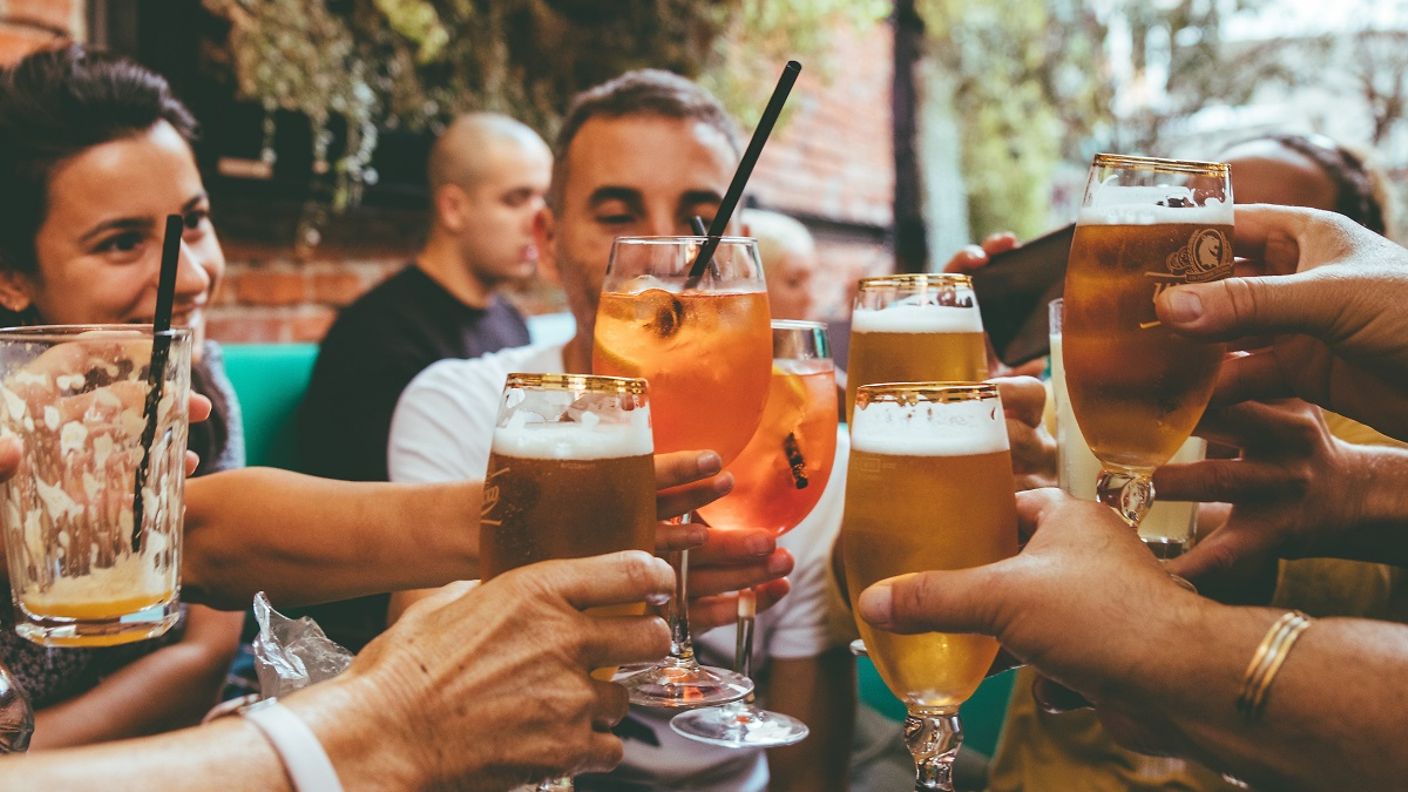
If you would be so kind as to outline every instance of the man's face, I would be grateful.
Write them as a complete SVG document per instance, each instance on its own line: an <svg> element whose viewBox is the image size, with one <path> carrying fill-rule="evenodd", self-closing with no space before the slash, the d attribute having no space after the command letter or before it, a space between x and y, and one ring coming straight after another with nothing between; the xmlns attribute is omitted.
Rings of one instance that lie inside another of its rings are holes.
<svg viewBox="0 0 1408 792"><path fill-rule="evenodd" d="M580 332L590 337L612 242L619 235L692 235L690 219L697 214L709 225L732 176L738 157L724 133L703 122L652 115L634 115L614 118L596 117L583 124L564 155L566 168L557 211L545 221L540 239L545 256L558 271Z"/></svg>
<svg viewBox="0 0 1408 792"><path fill-rule="evenodd" d="M489 285L532 276L540 255L533 236L535 220L544 205L544 197L551 178L552 158L546 146L537 141L496 140L484 154L483 177L466 188L449 186L462 192L455 231L458 239L461 258L479 280Z"/></svg>

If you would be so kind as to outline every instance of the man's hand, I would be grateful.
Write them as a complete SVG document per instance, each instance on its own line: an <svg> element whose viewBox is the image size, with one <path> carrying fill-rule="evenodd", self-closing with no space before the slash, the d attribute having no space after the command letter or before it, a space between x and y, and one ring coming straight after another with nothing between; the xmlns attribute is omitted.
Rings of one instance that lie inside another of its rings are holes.
<svg viewBox="0 0 1408 792"><path fill-rule="evenodd" d="M1019 529L1030 539L1018 556L981 567L906 575L878 582L863 592L859 601L859 614L878 628L905 634L932 631L994 635L1011 655L1097 704L1117 700L1109 665L1161 650L1149 621L1195 607L1200 599L1177 585L1131 531L1111 510L1097 503L1072 499L1056 490L1044 489L1017 494Z"/></svg>
<svg viewBox="0 0 1408 792"><path fill-rule="evenodd" d="M1028 376L994 378L989 381L997 386L1004 409L1013 465L1015 491L1019 491L1055 485L1057 457L1055 441L1041 424L1047 390L1041 381Z"/></svg>
<svg viewBox="0 0 1408 792"><path fill-rule="evenodd" d="M666 562L636 550L592 558L544 562L511 570L482 585L456 583L411 606L397 623L360 653L344 676L330 683L355 692L367 723L376 722L380 750L402 756L399 772L387 785L408 788L503 789L563 774L610 770L622 759L622 742L608 730L627 713L627 695L622 687L590 677L592 669L655 661L668 651L670 635L657 617L589 617L584 609L640 602L670 594L674 576ZM334 731L319 708L299 709L299 697L288 701L319 732Z"/></svg>
<svg viewBox="0 0 1408 792"><path fill-rule="evenodd" d="M691 595L689 609L692 628L698 632L735 622L737 612L737 590L754 587L759 612L770 607L788 593L791 584L783 577L792 571L794 560L786 549L778 548L773 532L763 529L714 530L701 523L680 524L663 522L657 527L657 553L690 549L689 591ZM723 472L720 458L713 451L684 451L656 456L656 471L658 518L665 520L690 512L727 494L733 487L732 473Z"/></svg>
<svg viewBox="0 0 1408 792"><path fill-rule="evenodd" d="M1212 339L1240 340L1250 353L1229 358L1222 367L1216 401L1224 404L1253 399L1302 398L1375 427L1400 439L1408 439L1408 311L1408 251L1334 213L1284 207L1237 206L1235 249L1253 276L1177 286L1161 292L1155 305L1160 319L1171 329L1187 335Z"/></svg>

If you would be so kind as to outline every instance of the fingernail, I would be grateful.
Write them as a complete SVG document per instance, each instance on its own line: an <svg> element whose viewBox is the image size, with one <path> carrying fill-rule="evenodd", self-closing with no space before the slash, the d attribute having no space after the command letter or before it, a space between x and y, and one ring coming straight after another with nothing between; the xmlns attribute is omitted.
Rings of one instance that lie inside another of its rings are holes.
<svg viewBox="0 0 1408 792"><path fill-rule="evenodd" d="M764 556L770 554L776 545L770 536L763 534L758 534L749 538L746 543L746 547L750 553L756 556Z"/></svg>
<svg viewBox="0 0 1408 792"><path fill-rule="evenodd" d="M720 456L712 451L705 451L700 454L698 458L697 463L701 473L705 475L712 475L718 473L722 468L722 464Z"/></svg>
<svg viewBox="0 0 1408 792"><path fill-rule="evenodd" d="M877 584L866 589L862 592L858 601L858 609L862 617L867 621L878 626L883 626L889 624L892 614L892 587L887 584Z"/></svg>
<svg viewBox="0 0 1408 792"><path fill-rule="evenodd" d="M720 494L728 494L733 488L735 481L731 473L725 473L716 477L714 487L716 492Z"/></svg>
<svg viewBox="0 0 1408 792"><path fill-rule="evenodd" d="M987 255L985 251L981 246L975 244L971 244L964 247L964 253L969 257L976 260L982 260L987 258Z"/></svg>
<svg viewBox="0 0 1408 792"><path fill-rule="evenodd" d="M777 554L770 557L767 563L767 569L770 574L782 574L790 570L792 563L792 559L786 555Z"/></svg>
<svg viewBox="0 0 1408 792"><path fill-rule="evenodd" d="M1175 323L1189 323L1194 322L1200 318L1203 312L1203 306L1200 298L1193 290L1181 288L1174 288L1165 292L1165 315L1168 320Z"/></svg>
<svg viewBox="0 0 1408 792"><path fill-rule="evenodd" d="M658 593L656 594L650 594L646 596L646 602L650 605L656 607L664 607L670 600L670 594Z"/></svg>

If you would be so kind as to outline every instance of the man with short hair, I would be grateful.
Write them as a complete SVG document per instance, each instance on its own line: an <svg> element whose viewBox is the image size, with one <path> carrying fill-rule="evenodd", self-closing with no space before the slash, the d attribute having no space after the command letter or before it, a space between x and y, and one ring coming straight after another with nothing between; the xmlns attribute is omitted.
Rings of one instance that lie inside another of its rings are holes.
<svg viewBox="0 0 1408 792"><path fill-rule="evenodd" d="M431 198L430 226L425 244L411 264L344 309L325 337L298 420L301 469L323 477L361 481L387 481L386 448L392 412L403 388L423 369L442 358L467 358L528 343L528 331L522 315L494 292L505 283L533 275L538 257L532 231L551 177L552 153L532 129L504 115L477 113L459 116L436 141L429 155L427 174ZM324 606L312 611L331 637L356 651L385 627L386 595Z"/></svg>
<svg viewBox="0 0 1408 792"><path fill-rule="evenodd" d="M619 235L689 235L691 217L713 218L742 151L735 125L713 96L683 77L655 70L634 71L579 95L567 115L559 138L553 185L537 232L545 266L558 272L577 325L577 334L564 345L537 345L505 350L470 361L442 361L408 385L393 420L388 460L395 481L442 481L484 475L501 391L508 372L590 372L594 321L612 241ZM758 616L755 666L763 705L801 718L813 731L800 745L771 752L725 749L685 740L669 730L669 712L636 710L623 729L627 759L607 780L579 779L578 789L679 789L756 792L766 789L845 790L854 700L852 666L827 583L826 560L838 526L845 471L838 468L814 513L777 543L796 556L791 593L774 608ZM707 663L732 666L734 632L724 629L699 634L695 643ZM786 553L760 547L758 555L778 575L791 565ZM415 596L400 593L393 598L393 610ZM691 568L691 583L705 572Z"/></svg>

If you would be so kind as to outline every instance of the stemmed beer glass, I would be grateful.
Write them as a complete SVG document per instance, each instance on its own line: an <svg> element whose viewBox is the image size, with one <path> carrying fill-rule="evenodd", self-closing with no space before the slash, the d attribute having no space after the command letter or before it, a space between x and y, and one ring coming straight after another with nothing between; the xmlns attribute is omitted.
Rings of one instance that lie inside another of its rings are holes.
<svg viewBox="0 0 1408 792"><path fill-rule="evenodd" d="M729 467L735 478L734 491L698 511L717 530L746 527L766 528L780 535L799 525L813 509L826 488L835 457L838 418L836 385L826 326L819 322L772 320L773 366L771 385L761 423L746 448ZM804 723L790 716L757 708L749 699L716 707L697 709L675 716L670 727L684 737L727 747L776 747L802 741L810 731ZM752 589L741 591L735 670L747 676L751 669L755 604Z"/></svg>
<svg viewBox="0 0 1408 792"><path fill-rule="evenodd" d="M842 528L845 567L852 608L856 610L860 593L874 582L897 575L928 570L968 568L995 562L1016 554L1018 538L1011 462L1004 415L996 386L979 383L888 383L860 386L851 423L852 444ZM996 640L988 636L933 633L901 635L878 630L857 616L857 624L869 654L886 685L908 708L904 736L916 764L916 790L952 790L952 768L962 737L957 708L976 691L999 650Z"/></svg>
<svg viewBox="0 0 1408 792"><path fill-rule="evenodd" d="M613 244L594 327L593 370L599 374L645 378L650 382L656 452L713 449L727 466L746 447L760 421L768 391L772 361L767 295L755 239L723 236L700 277L691 277L691 270L708 237L619 237ZM672 653L659 665L625 679L633 704L666 708L690 708L739 700L753 690L747 677L722 669L701 666L695 658L688 626L687 603L688 553L671 554L677 573L677 590L671 606Z"/></svg>
<svg viewBox="0 0 1408 792"><path fill-rule="evenodd" d="M1211 398L1225 346L1186 338L1160 325L1153 302L1160 291L1172 285L1219 280L1232 274L1233 197L1228 165L1100 154L1093 161L1070 253L1064 291L1063 353L1071 409L1086 441L1103 466L1096 486L1097 496L1136 528L1154 501L1152 472L1170 460L1190 435Z"/></svg>

